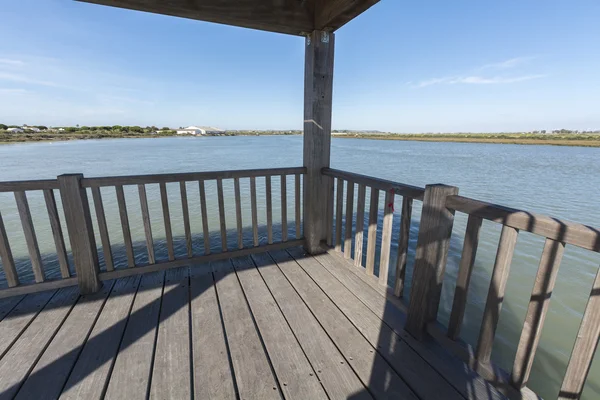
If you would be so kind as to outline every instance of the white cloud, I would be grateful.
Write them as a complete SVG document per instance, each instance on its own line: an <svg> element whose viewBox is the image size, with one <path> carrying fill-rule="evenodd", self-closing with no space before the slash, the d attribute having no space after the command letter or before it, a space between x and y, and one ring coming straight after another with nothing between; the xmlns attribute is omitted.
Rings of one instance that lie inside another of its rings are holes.
<svg viewBox="0 0 600 400"><path fill-rule="evenodd" d="M23 65L24 63L23 61L14 59L0 58L0 64L17 65Z"/></svg>
<svg viewBox="0 0 600 400"><path fill-rule="evenodd" d="M29 93L29 91L25 89L19 88L0 88L0 94L24 94Z"/></svg>
<svg viewBox="0 0 600 400"><path fill-rule="evenodd" d="M23 83L45 86L56 87L61 86L54 82L34 79L22 75L10 73L0 72L0 80Z"/></svg>
<svg viewBox="0 0 600 400"><path fill-rule="evenodd" d="M477 70L494 69L508 69L517 67L527 63L536 58L532 56L528 56L526 57L517 57L500 62L488 64L482 66Z"/></svg>

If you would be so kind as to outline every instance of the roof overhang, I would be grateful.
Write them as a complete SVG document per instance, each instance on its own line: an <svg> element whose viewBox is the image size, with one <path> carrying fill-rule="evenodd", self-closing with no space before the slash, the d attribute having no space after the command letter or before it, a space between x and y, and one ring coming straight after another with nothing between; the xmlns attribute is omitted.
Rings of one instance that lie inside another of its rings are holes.
<svg viewBox="0 0 600 400"><path fill-rule="evenodd" d="M335 31L345 24L359 15L380 0L76 0L84 2L186 18L242 27L295 35L304 35L315 30Z"/></svg>

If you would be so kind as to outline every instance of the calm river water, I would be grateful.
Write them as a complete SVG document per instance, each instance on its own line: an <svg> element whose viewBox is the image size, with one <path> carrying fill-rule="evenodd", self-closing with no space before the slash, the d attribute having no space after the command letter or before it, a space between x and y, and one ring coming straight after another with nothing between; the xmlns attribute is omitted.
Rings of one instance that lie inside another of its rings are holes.
<svg viewBox="0 0 600 400"><path fill-rule="evenodd" d="M458 186L462 195L600 227L600 149L568 147L358 140L353 139L334 139L332 145L332 167L420 186L432 183L443 183ZM107 140L5 145L0 146L0 181L51 178L64 173L83 173L86 177L100 176L298 166L302 165L302 137L224 137L220 138L176 138ZM598 255L567 245L530 381L530 387L548 399L556 396L600 259ZM543 239L521 232L513 261L492 358L510 371L543 245ZM483 228L461 338L474 345L478 333L500 231L499 225L485 222ZM25 280L32 279L24 239L12 194L0 193L0 211L4 219L16 262ZM28 195L40 247L48 275L57 276L54 246L42 196L34 192ZM454 286L467 218L457 213L439 318L442 323L447 323L454 291ZM125 188L137 262L145 261L144 234L136 188ZM125 253L119 245L122 241L114 190L102 190L116 263L126 266ZM178 254L186 254L178 185L168 184L172 223ZM148 192L154 235L157 240L157 259L165 258L159 191L157 185L148 185ZM207 188L212 246L219 245L216 188L210 183ZM193 231L199 234L201 227L197 186L187 183ZM594 365L583 396L588 399L600 398L600 366ZM411 277L421 204L415 201L407 277ZM251 245L249 197L243 195L244 243ZM280 235L279 182L275 179L273 190L275 235ZM288 179L288 220L293 221L293 179ZM259 224L265 225L264 204L264 188L259 185ZM225 202L228 210L234 210L232 184L225 185ZM227 220L228 229L235 228L235 214L229 212ZM398 228L396 219L392 252L395 258ZM228 236L231 247L235 247L235 232L231 230ZM202 253L202 242L195 239L194 250ZM248 180L242 180L242 193L248 193ZM294 224L290 223L290 237L294 237ZM401 199L397 199L395 210L400 211ZM264 242L266 233L262 227L260 234Z"/></svg>

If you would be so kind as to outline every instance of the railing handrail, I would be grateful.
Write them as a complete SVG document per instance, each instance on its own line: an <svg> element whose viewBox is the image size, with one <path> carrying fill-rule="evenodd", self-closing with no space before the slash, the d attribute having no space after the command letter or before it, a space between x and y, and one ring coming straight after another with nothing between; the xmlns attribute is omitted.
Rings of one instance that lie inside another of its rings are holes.
<svg viewBox="0 0 600 400"><path fill-rule="evenodd" d="M46 179L44 180L31 180L9 181L0 182L0 192L14 192L25 191L42 190L59 189L58 179Z"/></svg>
<svg viewBox="0 0 600 400"><path fill-rule="evenodd" d="M327 176L338 178L358 184L362 184L379 190L388 191L392 190L395 194L412 198L418 200L422 200L426 189L419 187L410 185L374 177L331 168L323 168L322 173Z"/></svg>
<svg viewBox="0 0 600 400"><path fill-rule="evenodd" d="M583 224L565 221L555 218L522 210L507 207L466 197L456 195L447 197L446 207L453 210L472 215L507 226L539 235L548 238L596 252L600 252L600 230Z"/></svg>
<svg viewBox="0 0 600 400"><path fill-rule="evenodd" d="M151 184L160 183L167 183L187 181L244 178L285 175L306 174L306 167L287 167L285 168L252 169L196 172L137 175L84 178L81 181L83 188L123 185Z"/></svg>

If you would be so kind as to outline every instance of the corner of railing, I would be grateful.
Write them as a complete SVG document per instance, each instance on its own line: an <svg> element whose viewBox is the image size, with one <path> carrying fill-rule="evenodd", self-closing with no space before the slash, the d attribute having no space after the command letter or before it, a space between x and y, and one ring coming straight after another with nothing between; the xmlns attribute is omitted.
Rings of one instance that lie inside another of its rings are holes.
<svg viewBox="0 0 600 400"><path fill-rule="evenodd" d="M459 190L457 187L440 184L426 185L423 201L423 205L418 236L410 300L406 325L406 329L411 335L420 340L425 332L428 323L436 320L441 296L442 283L445 271L454 217L454 211L446 207L446 200L449 196L457 195Z"/></svg>
<svg viewBox="0 0 600 400"><path fill-rule="evenodd" d="M83 174L65 174L57 177L60 193L65 215L65 219L71 245L76 273L79 287L82 294L88 294L96 292L100 289L102 285L98 275L99 273L99 263L92 223L90 209L86 190L82 185Z"/></svg>

